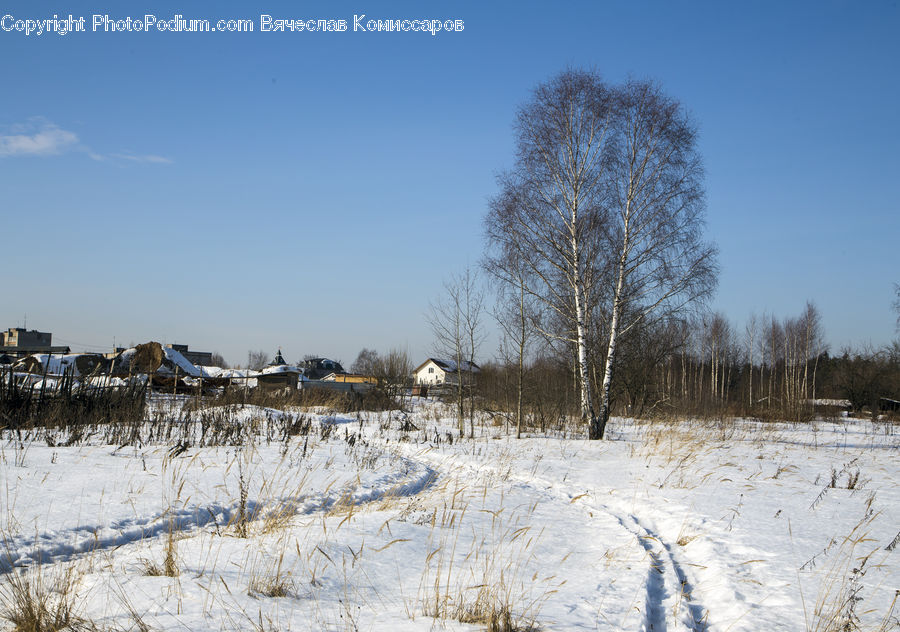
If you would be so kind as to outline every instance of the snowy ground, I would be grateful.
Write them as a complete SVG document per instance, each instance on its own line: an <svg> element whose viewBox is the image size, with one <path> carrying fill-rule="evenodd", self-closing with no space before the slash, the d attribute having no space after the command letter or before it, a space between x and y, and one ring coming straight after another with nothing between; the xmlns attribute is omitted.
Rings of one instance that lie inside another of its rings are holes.
<svg viewBox="0 0 900 632"><path fill-rule="evenodd" d="M35 436L20 442L5 434L0 447L0 616L9 616L24 585L55 603L64 592L75 616L99 630L484 630L492 614L525 630L765 630L898 629L900 570L900 438L889 425L858 421L804 425L758 424L754 422L652 424L616 419L604 443L552 437L508 438L501 427L476 427L477 439L447 442L454 422L435 404L419 402L412 414L309 415L309 431L285 439L263 429L276 413L254 408L232 411L233 422L260 428L254 443L241 446L174 447L175 443L114 446L90 438L68 448Z"/></svg>

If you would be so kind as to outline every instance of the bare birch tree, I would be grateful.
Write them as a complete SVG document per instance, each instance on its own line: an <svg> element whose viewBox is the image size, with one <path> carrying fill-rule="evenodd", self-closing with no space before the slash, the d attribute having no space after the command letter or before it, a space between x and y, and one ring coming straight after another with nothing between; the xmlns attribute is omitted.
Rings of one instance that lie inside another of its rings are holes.
<svg viewBox="0 0 900 632"><path fill-rule="evenodd" d="M492 203L486 221L489 244L495 248L518 248L530 269L532 282L529 292L570 325L565 332L543 332L567 339L576 349L582 421L588 424L590 439L602 439L610 412L611 387L619 340L645 319L666 317L711 294L715 286L716 248L702 240L705 206L701 183L703 172L694 129L680 105L649 82L633 82L611 88L594 73L569 70L537 88L531 100L519 111L516 121L517 159L514 169L500 179L502 192ZM608 340L599 397L600 411L595 415L589 377L587 299L599 295L595 283L604 278L610 279L602 327Z"/></svg>
<svg viewBox="0 0 900 632"><path fill-rule="evenodd" d="M753 389L754 353L754 340L758 326L758 320L755 313L751 313L745 327L745 339L747 343L748 373L749 386L748 401L748 410L752 408L754 404Z"/></svg>
<svg viewBox="0 0 900 632"><path fill-rule="evenodd" d="M664 95L654 83L633 80L618 90L617 145L612 169L610 209L605 226L609 253L613 258L615 282L609 324L609 340L597 422L591 429L591 438L602 438L609 415L609 395L618 340L646 317L670 314L711 295L716 283L716 248L702 239L705 208L702 184L703 170L696 144L696 131L678 102Z"/></svg>
<svg viewBox="0 0 900 632"><path fill-rule="evenodd" d="M566 324L561 332L542 327L542 333L572 345L575 349L582 423L593 425L595 418L589 376L587 298L593 265L597 255L596 245L606 183L605 179L614 110L612 90L595 74L570 70L539 86L530 99L518 112L515 124L517 159L514 169L500 178L501 193L492 201L485 223L490 248L520 261L527 274L528 286L520 288L529 296L542 302L550 316Z"/></svg>
<svg viewBox="0 0 900 632"><path fill-rule="evenodd" d="M900 331L900 283L895 283L894 287L895 293L895 299L893 303L893 307L897 314L897 320L896 322L898 331Z"/></svg>

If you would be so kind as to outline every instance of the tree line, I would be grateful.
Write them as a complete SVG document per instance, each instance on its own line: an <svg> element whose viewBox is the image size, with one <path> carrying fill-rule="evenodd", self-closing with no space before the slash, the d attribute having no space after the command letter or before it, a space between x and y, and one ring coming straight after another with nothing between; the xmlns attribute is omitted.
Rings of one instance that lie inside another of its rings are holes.
<svg viewBox="0 0 900 632"><path fill-rule="evenodd" d="M740 327L719 312L648 323L623 337L613 372L618 376L610 393L610 407L616 415L651 418L742 416L767 420L808 421L823 413L837 415L842 410L875 415L885 412L896 414L896 401L900 400L900 339L882 348L846 348L832 354L825 343L820 314L811 302L795 317L752 316ZM479 384L481 396L487 407L511 412L510 419L526 428L545 430L563 424L568 417L578 413L575 350L552 347L539 339L520 372L516 350L506 346L517 341L506 338L498 359L483 366ZM600 379L598 366L589 367L596 385Z"/></svg>

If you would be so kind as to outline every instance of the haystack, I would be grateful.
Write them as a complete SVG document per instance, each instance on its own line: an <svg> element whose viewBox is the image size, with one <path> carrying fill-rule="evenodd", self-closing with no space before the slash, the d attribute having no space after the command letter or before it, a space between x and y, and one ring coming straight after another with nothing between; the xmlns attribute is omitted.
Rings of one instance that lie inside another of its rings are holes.
<svg viewBox="0 0 900 632"><path fill-rule="evenodd" d="M113 374L120 376L135 374L151 374L156 372L161 365L165 355L161 343L150 341L125 350L118 354L113 361Z"/></svg>
<svg viewBox="0 0 900 632"><path fill-rule="evenodd" d="M132 373L155 373L161 365L165 354L161 344L154 341L136 345L133 356L131 358L130 368Z"/></svg>
<svg viewBox="0 0 900 632"><path fill-rule="evenodd" d="M123 351L115 358L114 375L152 374L173 375L195 377L202 377L202 372L187 360L176 350L169 348L164 348L160 343L151 341Z"/></svg>
<svg viewBox="0 0 900 632"><path fill-rule="evenodd" d="M15 371L39 375L46 374L54 376L70 375L79 376L98 375L108 371L110 362L100 354L85 353L83 354L33 354L19 360L14 365Z"/></svg>

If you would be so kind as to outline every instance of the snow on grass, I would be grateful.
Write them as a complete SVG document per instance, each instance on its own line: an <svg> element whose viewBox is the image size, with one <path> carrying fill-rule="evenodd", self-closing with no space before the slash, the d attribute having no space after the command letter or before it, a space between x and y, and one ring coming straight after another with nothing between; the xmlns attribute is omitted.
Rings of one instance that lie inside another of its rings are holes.
<svg viewBox="0 0 900 632"><path fill-rule="evenodd" d="M58 597L50 588L64 578L70 614L100 629L281 630L680 630L701 631L897 629L896 591L900 584L896 550L900 522L900 440L890 425L859 421L806 425L762 424L751 421L652 423L617 418L610 426L611 442L551 437L510 438L499 427L481 426L476 440L457 440L451 431L456 421L436 405L418 402L412 414L394 412L356 416L232 407L204 412L243 429L239 445L217 445L202 432L199 412L177 434L179 442L139 442L119 447L88 438L73 446L50 446L36 434L22 443L8 432L0 445L0 617L8 619L22 581ZM282 435L270 431L275 419L307 422ZM157 404L154 419L177 411Z"/></svg>

